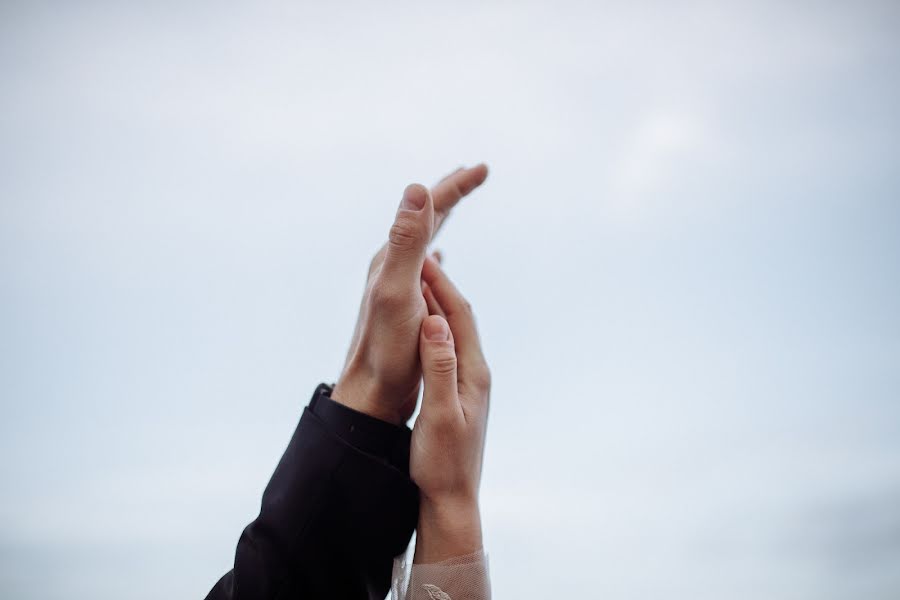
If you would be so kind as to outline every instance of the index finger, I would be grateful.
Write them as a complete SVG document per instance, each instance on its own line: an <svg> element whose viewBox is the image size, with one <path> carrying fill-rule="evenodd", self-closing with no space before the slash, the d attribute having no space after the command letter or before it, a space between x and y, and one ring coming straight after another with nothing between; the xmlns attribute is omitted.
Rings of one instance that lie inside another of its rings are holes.
<svg viewBox="0 0 900 600"><path fill-rule="evenodd" d="M433 187L431 191L434 202L435 213L434 232L436 234L453 207L464 197L478 187L487 179L488 169L486 165L482 163L470 168L460 168L445 177Z"/></svg>

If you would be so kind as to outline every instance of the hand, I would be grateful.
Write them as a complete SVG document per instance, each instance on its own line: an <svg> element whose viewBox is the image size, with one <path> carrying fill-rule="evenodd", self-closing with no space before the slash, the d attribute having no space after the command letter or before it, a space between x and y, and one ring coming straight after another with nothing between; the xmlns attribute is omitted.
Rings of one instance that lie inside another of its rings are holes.
<svg viewBox="0 0 900 600"><path fill-rule="evenodd" d="M483 183L487 175L487 166L480 165L467 169L459 169L446 177L430 191L421 185L411 185L406 188L387 242L372 260L359 316L345 366L332 394L333 400L380 419L397 424L406 422L414 411L418 396L421 374L418 350L418 337L422 321L427 315L427 305L422 293L420 277L428 246L450 211L461 199Z"/></svg>
<svg viewBox="0 0 900 600"><path fill-rule="evenodd" d="M419 345L424 381L423 404L411 436L410 475L420 489L421 499L415 558L416 563L431 563L475 552L482 548L478 495L489 404L490 374L482 353L471 307L432 258L425 261L422 273L424 295L430 314L422 323Z"/></svg>

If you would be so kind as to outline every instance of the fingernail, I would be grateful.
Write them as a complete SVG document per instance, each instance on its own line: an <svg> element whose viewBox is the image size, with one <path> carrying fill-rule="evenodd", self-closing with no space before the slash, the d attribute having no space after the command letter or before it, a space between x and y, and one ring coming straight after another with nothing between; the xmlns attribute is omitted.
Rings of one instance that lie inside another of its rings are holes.
<svg viewBox="0 0 900 600"><path fill-rule="evenodd" d="M445 320L441 318L430 318L425 321L424 327L425 329L425 335L428 340L435 341L445 341L449 339L450 333L449 329Z"/></svg>
<svg viewBox="0 0 900 600"><path fill-rule="evenodd" d="M405 189L401 204L401 208L416 211L420 210L425 206L426 200L426 192L425 188L419 185L410 185Z"/></svg>

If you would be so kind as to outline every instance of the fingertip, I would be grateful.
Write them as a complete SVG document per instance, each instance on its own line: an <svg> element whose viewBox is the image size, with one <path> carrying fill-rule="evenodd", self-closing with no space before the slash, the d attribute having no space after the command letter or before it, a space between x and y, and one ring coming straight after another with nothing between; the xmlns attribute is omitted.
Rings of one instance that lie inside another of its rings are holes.
<svg viewBox="0 0 900 600"><path fill-rule="evenodd" d="M470 169L472 179L472 185L473 189L483 184L489 174L489 169L486 163L480 163Z"/></svg>
<svg viewBox="0 0 900 600"><path fill-rule="evenodd" d="M487 164L481 163L466 170L464 175L462 175L458 184L458 188L463 197L467 195L484 183L488 174Z"/></svg>
<svg viewBox="0 0 900 600"><path fill-rule="evenodd" d="M404 191L400 208L413 211L419 211L425 208L430 198L430 193L427 187L420 184L415 183L407 186Z"/></svg>
<svg viewBox="0 0 900 600"><path fill-rule="evenodd" d="M441 315L430 315L423 320L422 330L424 336L427 340L439 342L444 341L449 341L451 336L449 324Z"/></svg>

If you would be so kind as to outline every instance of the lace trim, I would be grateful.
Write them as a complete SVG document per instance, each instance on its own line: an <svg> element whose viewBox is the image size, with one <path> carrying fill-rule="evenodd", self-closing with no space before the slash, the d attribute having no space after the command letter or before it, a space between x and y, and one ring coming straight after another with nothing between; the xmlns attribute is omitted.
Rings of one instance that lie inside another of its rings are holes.
<svg viewBox="0 0 900 600"><path fill-rule="evenodd" d="M487 556L480 550L471 554L455 557L436 563L411 563L403 556L395 559L394 566L391 599L396 600L490 600L490 586L488 572Z"/></svg>
<svg viewBox="0 0 900 600"><path fill-rule="evenodd" d="M438 586L431 584L422 584L422 586L429 595L429 600L452 600L451 596L442 590Z"/></svg>

